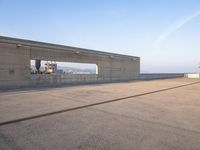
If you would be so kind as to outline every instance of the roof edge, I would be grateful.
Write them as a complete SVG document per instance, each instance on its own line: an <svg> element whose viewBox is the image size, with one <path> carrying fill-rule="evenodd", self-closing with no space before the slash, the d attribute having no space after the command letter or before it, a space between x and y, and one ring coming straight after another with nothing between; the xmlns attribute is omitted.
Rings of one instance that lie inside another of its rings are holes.
<svg viewBox="0 0 200 150"><path fill-rule="evenodd" d="M108 55L127 57L132 57L140 59L140 57L128 55L113 53L107 52L96 50L89 49L85 48L81 48L77 47L69 46L58 44L54 44L46 42L43 42L31 40L16 38L4 36L0 36L0 42L3 43L3 42L6 43L21 44L29 46L39 47L48 48L67 50L76 51L91 53L97 53L103 55Z"/></svg>

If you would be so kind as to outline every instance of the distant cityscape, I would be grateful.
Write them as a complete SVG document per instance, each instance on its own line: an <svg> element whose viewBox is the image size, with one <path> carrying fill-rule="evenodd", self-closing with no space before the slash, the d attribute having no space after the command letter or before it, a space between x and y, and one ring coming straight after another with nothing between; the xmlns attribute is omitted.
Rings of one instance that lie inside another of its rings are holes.
<svg viewBox="0 0 200 150"><path fill-rule="evenodd" d="M94 68L79 68L64 66L58 66L57 70L58 70L59 73L75 74L96 74L96 69ZM31 65L31 70L36 70L35 66L33 65ZM40 70L45 70L45 68L46 67L42 66L41 65Z"/></svg>

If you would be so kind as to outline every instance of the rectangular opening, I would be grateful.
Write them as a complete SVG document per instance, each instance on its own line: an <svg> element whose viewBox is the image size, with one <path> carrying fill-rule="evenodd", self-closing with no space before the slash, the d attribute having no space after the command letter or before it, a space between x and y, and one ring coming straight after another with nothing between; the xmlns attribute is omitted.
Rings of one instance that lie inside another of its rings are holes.
<svg viewBox="0 0 200 150"><path fill-rule="evenodd" d="M30 61L31 69L31 74L98 74L98 66L96 64L84 63L66 62L51 61L39 60L32 60Z"/></svg>

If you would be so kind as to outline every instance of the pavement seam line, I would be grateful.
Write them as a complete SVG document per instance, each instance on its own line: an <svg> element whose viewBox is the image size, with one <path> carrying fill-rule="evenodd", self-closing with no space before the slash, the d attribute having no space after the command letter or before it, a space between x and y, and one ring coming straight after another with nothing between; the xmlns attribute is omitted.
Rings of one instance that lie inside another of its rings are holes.
<svg viewBox="0 0 200 150"><path fill-rule="evenodd" d="M146 95L148 95L161 92L175 89L188 86L196 84L199 84L200 82L199 80L198 82L194 82L187 84L185 84L181 85L168 88L166 88L162 89L149 92L147 92L143 93L130 96L118 98L110 100L108 100L100 102L90 104L79 106L66 109L64 109L52 112L36 115L28 117L21 118L8 121L2 122L0 122L0 126L2 126L16 123L20 122L34 119L44 117L58 114L71 111L78 110L91 107L94 106L100 105L113 102L120 101L136 97L140 97Z"/></svg>

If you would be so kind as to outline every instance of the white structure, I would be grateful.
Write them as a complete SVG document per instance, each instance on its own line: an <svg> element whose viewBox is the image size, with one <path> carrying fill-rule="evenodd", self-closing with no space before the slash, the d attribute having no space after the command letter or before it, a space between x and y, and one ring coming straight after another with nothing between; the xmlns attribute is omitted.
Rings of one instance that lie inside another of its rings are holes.
<svg viewBox="0 0 200 150"><path fill-rule="evenodd" d="M197 74L193 73L195 74L185 74L185 77L188 78L200 78L200 74L196 73Z"/></svg>

